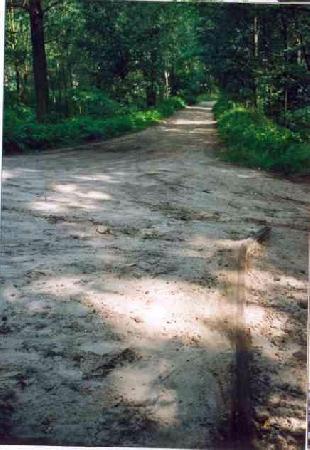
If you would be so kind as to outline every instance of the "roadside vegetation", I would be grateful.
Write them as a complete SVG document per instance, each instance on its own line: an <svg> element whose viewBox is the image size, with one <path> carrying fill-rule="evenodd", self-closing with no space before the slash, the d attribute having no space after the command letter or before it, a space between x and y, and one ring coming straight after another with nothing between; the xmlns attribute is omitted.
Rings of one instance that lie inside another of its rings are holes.
<svg viewBox="0 0 310 450"><path fill-rule="evenodd" d="M172 97L161 102L156 107L140 110L119 105L116 101L112 101L107 98L107 103L104 103L102 110L98 107L96 96L90 99L88 106L90 111L87 115L81 115L54 121L52 116L43 123L38 123L35 118L34 112L28 108L23 108L12 110L8 109L5 114L4 127L4 149L8 151L24 151L30 149L35 149L39 150L51 148L58 146L63 146L106 139L116 137L124 133L141 130L149 126L157 123L164 118L172 114L177 110L185 106L184 101L178 97Z"/></svg>
<svg viewBox="0 0 310 450"><path fill-rule="evenodd" d="M234 8L223 8L217 13L221 20L221 27L211 25L204 32L204 60L207 66L211 68L211 72L221 93L215 107L219 131L225 144L226 149L222 155L225 159L240 164L288 174L310 172L310 18L309 7L298 6L290 8L240 5Z"/></svg>
<svg viewBox="0 0 310 450"><path fill-rule="evenodd" d="M225 149L222 155L226 160L246 165L250 167L256 167L267 170L281 171L287 174L301 172L308 172L310 168L309 122L306 121L306 116L309 112L309 107L291 114L286 127L280 125L264 115L261 111L248 107L222 96L217 102L214 109L220 135L225 143Z"/></svg>

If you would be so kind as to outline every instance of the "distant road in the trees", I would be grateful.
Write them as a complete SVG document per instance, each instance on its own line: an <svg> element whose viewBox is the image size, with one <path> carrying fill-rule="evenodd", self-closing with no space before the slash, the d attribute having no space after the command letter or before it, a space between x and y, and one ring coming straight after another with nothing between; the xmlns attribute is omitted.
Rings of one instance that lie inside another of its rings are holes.
<svg viewBox="0 0 310 450"><path fill-rule="evenodd" d="M250 437L259 429L257 437L263 449L280 448L301 448L305 427L307 230L309 226L309 185L293 183L258 171L226 164L216 157L222 146L218 139L211 103L204 103L181 111L161 125L105 142L68 149L7 158L4 162L4 203L1 263L1 342L2 364L0 393L5 415L0 417L2 442L94 446L142 446L188 448L230 448L227 443L237 427ZM272 227L268 239L244 254L244 240L266 226ZM247 412L241 424L239 418Z"/></svg>

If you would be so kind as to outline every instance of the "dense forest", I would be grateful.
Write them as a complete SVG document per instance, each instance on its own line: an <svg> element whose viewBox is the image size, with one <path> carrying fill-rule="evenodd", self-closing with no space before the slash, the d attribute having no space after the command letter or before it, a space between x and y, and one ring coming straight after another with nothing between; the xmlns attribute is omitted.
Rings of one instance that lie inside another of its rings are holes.
<svg viewBox="0 0 310 450"><path fill-rule="evenodd" d="M274 135L276 150L283 140L298 145L296 171L309 162L310 66L310 8L302 5L289 6L275 5L270 6L198 3L155 3L73 0L8 0L6 22L4 145L7 150L34 148L38 149L80 141L110 137L154 123L186 103L194 103L204 98L219 98L216 110L220 131L225 139L233 128L235 143L239 145L238 158L268 168L277 168L277 165L251 158L244 152L240 155L238 124L247 128L254 121L258 128L256 137ZM286 160L291 159L292 150L285 155Z"/></svg>

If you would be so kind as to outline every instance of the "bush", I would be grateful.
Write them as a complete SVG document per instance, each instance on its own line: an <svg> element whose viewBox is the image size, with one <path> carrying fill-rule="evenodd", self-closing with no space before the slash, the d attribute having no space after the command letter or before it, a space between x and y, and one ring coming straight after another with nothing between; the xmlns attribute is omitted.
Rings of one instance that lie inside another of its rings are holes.
<svg viewBox="0 0 310 450"><path fill-rule="evenodd" d="M161 119L170 115L175 111L185 106L183 100L177 97L173 97L164 101L156 107L145 111L128 111L125 115L123 109L121 114L108 117L79 116L63 120L57 123L48 122L40 124L35 121L33 111L23 111L24 116L8 110L6 114L4 130L4 151L17 148L21 150L30 149L44 149L71 144L115 137L128 132L141 130L148 126L159 122Z"/></svg>
<svg viewBox="0 0 310 450"><path fill-rule="evenodd" d="M159 113L161 116L161 118L170 116L172 114L177 110L184 108L186 106L184 100L179 97L171 97L164 101L156 108L155 108Z"/></svg>
<svg viewBox="0 0 310 450"><path fill-rule="evenodd" d="M215 89L214 91L209 93L205 93L198 95L197 99L196 100L197 102L201 102L214 101L218 100L218 93Z"/></svg>
<svg viewBox="0 0 310 450"><path fill-rule="evenodd" d="M282 171L286 173L291 173L309 169L310 167L310 147L309 143L303 142L300 134L293 131L287 128L279 126L262 114L254 110L249 109L222 96L215 106L214 110L218 123L219 132L227 146L227 150L223 155L226 159L253 167L258 167L264 169Z"/></svg>
<svg viewBox="0 0 310 450"><path fill-rule="evenodd" d="M281 170L287 173L296 173L307 172L310 168L310 143L294 143L287 148L286 151L281 154L278 160L275 164L275 169Z"/></svg>
<svg viewBox="0 0 310 450"><path fill-rule="evenodd" d="M281 122L286 124L291 130L300 133L304 139L310 139L310 106L298 109L291 111L287 111L286 114L281 116Z"/></svg>
<svg viewBox="0 0 310 450"><path fill-rule="evenodd" d="M81 90L75 89L68 92L69 99L68 97L68 102L70 105L72 115L92 116L97 117L109 117L114 116L127 111L123 111L124 107L114 100L110 98L102 91L98 89L88 90Z"/></svg>

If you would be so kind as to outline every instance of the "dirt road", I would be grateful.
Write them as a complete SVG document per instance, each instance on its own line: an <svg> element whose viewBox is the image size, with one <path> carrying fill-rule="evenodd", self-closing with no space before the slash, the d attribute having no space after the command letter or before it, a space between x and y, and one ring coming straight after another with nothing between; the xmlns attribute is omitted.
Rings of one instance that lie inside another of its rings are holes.
<svg viewBox="0 0 310 450"><path fill-rule="evenodd" d="M182 111L162 124L139 133L77 148L5 158L1 262L1 352L0 427L2 442L102 446L149 446L183 448L232 448L231 440L235 435L240 405L235 396L241 390L249 401L248 436L262 449L302 449L305 429L307 231L309 227L310 186L279 179L261 172L223 163L216 157L221 149L210 104L205 103ZM250 254L245 272L237 272L240 242L266 224L272 226L269 241ZM236 345L240 337L246 345L241 359L236 356Z"/></svg>

